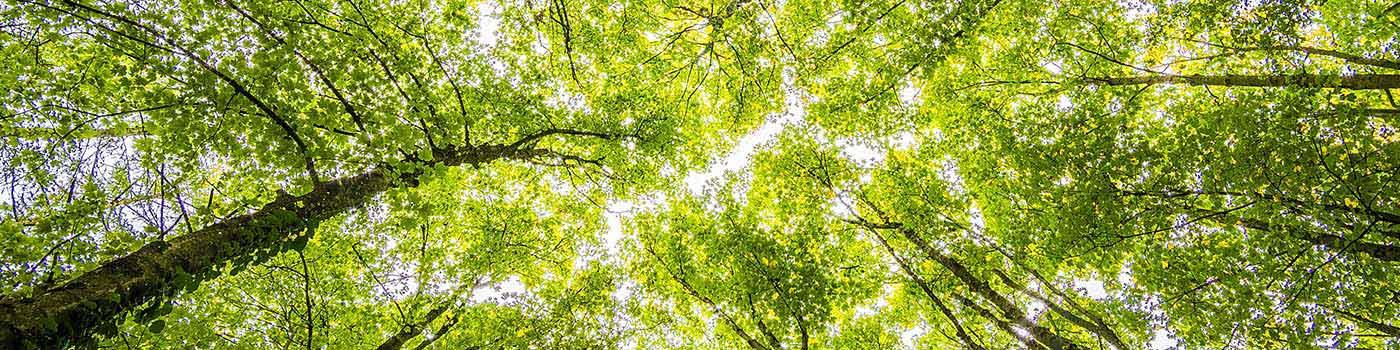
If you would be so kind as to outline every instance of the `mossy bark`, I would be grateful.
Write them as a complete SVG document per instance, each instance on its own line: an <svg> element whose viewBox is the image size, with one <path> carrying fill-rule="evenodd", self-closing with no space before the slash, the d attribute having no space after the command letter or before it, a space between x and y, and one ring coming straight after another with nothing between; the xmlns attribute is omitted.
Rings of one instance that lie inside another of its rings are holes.
<svg viewBox="0 0 1400 350"><path fill-rule="evenodd" d="M317 223L359 206L399 182L411 186L417 183L417 173L393 175L391 171L379 169L360 174L321 183L302 196L283 196L252 213L234 217L180 236L170 241L153 242L127 255L110 261L63 284L28 297L0 300L0 348L27 349L31 348L50 349L78 346L91 341L93 333L114 333L116 324L124 313L146 304L156 305L181 290L193 290L203 281L213 278L227 264L246 264L273 256L305 242ZM539 156L541 150L497 145L480 146L434 151L434 161L411 161L431 166L444 165L478 164L505 158L521 159Z"/></svg>
<svg viewBox="0 0 1400 350"><path fill-rule="evenodd" d="M389 188L390 181L382 170L321 183L311 192L301 196L284 196L253 213L235 217L178 237L168 242L152 242L134 252L106 263L61 285L41 292L34 296L0 303L0 343L9 348L59 348L77 345L76 341L88 338L95 330L110 328L122 312L193 286L216 275L221 267L240 258L259 255L271 256L284 250L318 222L362 204L372 196Z"/></svg>

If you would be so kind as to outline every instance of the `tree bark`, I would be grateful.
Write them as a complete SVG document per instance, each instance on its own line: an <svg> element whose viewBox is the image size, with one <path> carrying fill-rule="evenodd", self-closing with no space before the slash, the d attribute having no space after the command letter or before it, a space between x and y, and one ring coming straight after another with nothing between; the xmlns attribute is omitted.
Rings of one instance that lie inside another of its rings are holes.
<svg viewBox="0 0 1400 350"><path fill-rule="evenodd" d="M0 299L0 348L65 348L90 342L95 331L112 332L124 313L147 303L154 305L182 290L192 290L201 282L215 277L223 266L230 263L247 264L256 257L260 261L295 247L297 241L307 239L317 223L361 205L374 196L393 186L392 172L382 169L317 184L309 193L299 196L284 195L253 213L234 217L180 236L170 241L153 242L127 255L110 261L59 286L41 291L30 297ZM421 162L428 165L446 165L481 164L500 159L528 159L555 154L548 150L513 145L489 145L437 150L433 161ZM410 186L416 184L418 173L398 174L399 179Z"/></svg>
<svg viewBox="0 0 1400 350"><path fill-rule="evenodd" d="M404 344L421 334L423 329L429 324L437 319L448 309L448 305L442 305L429 312L424 320L420 322L406 325L397 333L390 337L377 348L377 350L400 350Z"/></svg>
<svg viewBox="0 0 1400 350"><path fill-rule="evenodd" d="M1382 332L1393 337L1400 338L1400 327L1395 326L1374 320L1340 309L1336 309L1335 312L1366 326Z"/></svg>
<svg viewBox="0 0 1400 350"><path fill-rule="evenodd" d="M1303 238L1312 243L1341 251L1355 251L1360 252L1380 261L1393 262L1400 262L1400 247L1382 244L1366 242L1329 234L1314 234Z"/></svg>
<svg viewBox="0 0 1400 350"><path fill-rule="evenodd" d="M1026 329L1036 341L1051 349L1088 349L1061 336L1048 328L1032 323L1020 308L1003 295L991 288L990 284L974 275L963 265L955 259L939 252L925 241L916 231L899 225L899 232L927 255L953 274L956 278L975 293L990 301L1002 314L1005 318Z"/></svg>
<svg viewBox="0 0 1400 350"><path fill-rule="evenodd" d="M413 350L423 350L425 349L439 339L440 339L455 326L458 320L455 316L439 327L437 331L433 333L433 337L420 342ZM469 346L465 349L477 349L481 346Z"/></svg>
<svg viewBox="0 0 1400 350"><path fill-rule="evenodd" d="M1350 251L1362 253L1377 260L1389 262L1400 262L1400 247L1385 244L1373 243L1326 233L1309 232L1305 229L1297 229L1291 230L1287 227L1280 227L1258 220L1239 217L1235 217L1235 221L1247 228L1269 232L1280 232L1286 234L1290 234L1296 238L1318 245L1344 252ZM1222 220L1215 220L1221 225L1231 225L1235 223Z"/></svg>
<svg viewBox="0 0 1400 350"><path fill-rule="evenodd" d="M1071 323L1094 334L1108 342L1116 349L1123 350L1131 349L1123 342L1114 330L1110 328L1097 318L1082 309L1092 320L1087 319L1063 307L1049 298L1034 291L1013 279L998 268L994 271L1004 284L1017 288L1030 297L1044 304L1053 312L1063 317ZM1042 288L1054 290L1054 286L1042 279ZM1067 297L1062 295L1066 301L1073 301Z"/></svg>
<svg viewBox="0 0 1400 350"><path fill-rule="evenodd" d="M1112 86L1152 85L1159 84L1180 84L1204 86L1250 87L1293 87L1316 88L1333 88L1359 90L1400 88L1400 74L1360 74L1348 76L1301 74L1299 75L1159 75L1116 77L1089 77L1086 81Z"/></svg>
<svg viewBox="0 0 1400 350"><path fill-rule="evenodd" d="M1296 51L1311 54L1331 57L1343 60L1351 63L1400 70L1400 61L1372 58L1346 53L1334 50L1303 46L1281 45L1276 45L1272 46L1251 47L1235 49L1241 51Z"/></svg>
<svg viewBox="0 0 1400 350"><path fill-rule="evenodd" d="M975 350L987 350L981 344L976 342L968 333L952 310L934 293L928 282L911 267L906 259L898 254L879 231L868 226L862 226L876 236L877 240L894 259L902 270L925 294L939 311L947 318L954 328L956 336L967 348ZM1012 336L1016 335L1013 331Z"/></svg>

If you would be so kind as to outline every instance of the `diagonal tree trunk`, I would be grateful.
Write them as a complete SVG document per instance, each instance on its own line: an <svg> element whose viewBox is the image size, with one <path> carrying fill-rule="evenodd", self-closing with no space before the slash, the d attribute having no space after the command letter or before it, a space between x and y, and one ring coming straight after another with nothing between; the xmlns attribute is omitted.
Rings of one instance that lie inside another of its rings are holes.
<svg viewBox="0 0 1400 350"><path fill-rule="evenodd" d="M976 276L956 259L941 253L933 247L921 236L913 230L900 225L896 227L902 235L932 259L950 272L960 281L975 293L990 301L1002 314L1005 318L1026 329L1036 341L1051 349L1087 349L1087 348L1059 335L1050 329L1036 324L1028 319L1023 311L1009 299L992 288L988 282Z"/></svg>
<svg viewBox="0 0 1400 350"><path fill-rule="evenodd" d="M183 290L192 290L205 280L215 277L225 264L248 264L255 258L260 261L289 249L299 249L319 222L360 206L374 196L394 186L396 179L410 186L416 184L418 173L395 174L383 169L376 170L317 184L311 192L298 196L283 196L252 213L235 217L191 232L169 241L153 242L127 255L110 261L59 286L41 291L30 297L0 299L0 348L62 348L87 343L96 330L114 330L115 325L126 312L147 303L162 303L164 298ZM421 162L428 165L476 165L504 159L528 159L559 155L548 149L526 148L527 141L508 145L491 145L437 150L433 161ZM555 129L526 137L521 141L561 133Z"/></svg>
<svg viewBox="0 0 1400 350"><path fill-rule="evenodd" d="M1117 77L1088 77L1086 81L1112 86L1122 86L1168 84L1179 84L1209 86L1248 87L1284 87L1329 88L1360 90L1375 89L1393 89L1400 88L1400 74L1360 74L1348 76L1301 74L1299 75L1156 75Z"/></svg>
<svg viewBox="0 0 1400 350"><path fill-rule="evenodd" d="M708 297L700 293L680 274L684 271L678 272L674 271L649 247L645 247L646 251L659 263L672 278L680 284L687 293L700 300L710 307L715 314L742 339L749 348L755 350L769 350L768 348L742 328L733 318L730 314L724 311L718 304Z"/></svg>
<svg viewBox="0 0 1400 350"><path fill-rule="evenodd" d="M941 298L936 295L926 280L911 267L906 259L898 254L879 231L868 226L862 226L877 237L877 242L892 256L902 270L925 294L939 311L945 316L954 328L957 338L968 348L974 350L987 350L983 346L971 337L957 317ZM1033 344L1026 344L1030 348ZM1013 331L1012 336L1017 335Z"/></svg>
<svg viewBox="0 0 1400 350"><path fill-rule="evenodd" d="M1351 313L1339 308L1333 311L1337 313L1353 320L1358 323L1382 332L1392 337L1400 338L1400 327L1395 326L1374 320L1352 313Z"/></svg>
<svg viewBox="0 0 1400 350"><path fill-rule="evenodd" d="M1205 212L1209 219L1221 225L1229 226L1238 224L1247 228L1261 231L1281 233L1310 243L1343 252L1357 252L1378 260L1388 262L1400 262L1400 246L1389 245L1364 241L1358 238L1351 238L1320 232L1314 232L1307 228L1292 227L1288 225L1276 225L1255 219L1221 214L1210 210L1196 210L1200 212ZM1389 236L1394 233L1382 233Z"/></svg>
<svg viewBox="0 0 1400 350"><path fill-rule="evenodd" d="M1233 49L1239 51L1295 51L1304 53L1331 57L1343 60L1351 63L1400 70L1400 61L1389 60L1377 58L1369 58L1353 54L1327 49L1306 46L1284 45L1266 46L1239 48Z"/></svg>
<svg viewBox="0 0 1400 350"><path fill-rule="evenodd" d="M377 348L377 350L400 350L409 341L421 334L424 328L429 324L437 319L448 309L448 305L444 304L429 311L424 320L420 322L406 325L397 333L390 337ZM445 328L456 322L452 322L444 326ZM431 340L425 340L426 343Z"/></svg>
<svg viewBox="0 0 1400 350"><path fill-rule="evenodd" d="M436 341L440 339L456 325L458 320L455 316L439 327L437 331L433 333L433 337L424 340L417 345L413 350L423 350L432 345ZM469 346L465 349L479 349L481 346Z"/></svg>
<svg viewBox="0 0 1400 350"><path fill-rule="evenodd" d="M1368 242L1326 233L1315 233L1302 229L1294 229L1284 233L1311 243L1344 252L1350 251L1365 254L1377 260L1389 262L1400 262L1400 247L1390 245ZM1239 220L1246 228L1269 232L1278 232L1279 228L1260 221L1251 219L1241 219Z"/></svg>
<svg viewBox="0 0 1400 350"><path fill-rule="evenodd" d="M1074 311L1067 309L1048 297L1034 291L1013 279L1000 269L995 269L994 273L1007 285L1015 288L1034 299L1044 304L1053 312L1064 318L1080 328L1087 330L1108 342L1116 349L1123 350L1131 349L1121 339L1113 329L1104 324L1101 319L1084 310L1075 307L1080 312L1084 312L1088 318L1082 317ZM1074 303L1072 299L1058 292L1055 287L1041 277L1041 288L1050 289L1070 303ZM1039 278L1038 273L1034 273Z"/></svg>

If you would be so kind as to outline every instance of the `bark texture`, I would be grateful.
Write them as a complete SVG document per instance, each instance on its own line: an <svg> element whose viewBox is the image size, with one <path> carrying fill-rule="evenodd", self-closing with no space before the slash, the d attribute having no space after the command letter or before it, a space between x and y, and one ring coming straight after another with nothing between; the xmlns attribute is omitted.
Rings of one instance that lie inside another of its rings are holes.
<svg viewBox="0 0 1400 350"><path fill-rule="evenodd" d="M1037 343L1041 344L1050 349L1087 349L1087 348L1061 336L1052 330L1029 320L1022 309L1005 296L993 289L987 281L976 276L964 265L955 259L940 252L929 244L920 234L911 229L900 227L899 232L933 260L953 274L956 278L972 291L986 299L1001 312L1000 317L1026 329Z"/></svg>
<svg viewBox="0 0 1400 350"><path fill-rule="evenodd" d="M448 309L447 305L442 305L430 311L423 321L405 326L397 333L392 336L380 345L376 350L400 350L410 340L420 335L426 326L437 319ZM436 333L439 337L441 333ZM444 330L439 332L445 332Z"/></svg>
<svg viewBox="0 0 1400 350"><path fill-rule="evenodd" d="M321 183L308 193L300 196L285 195L253 212L210 225L167 241L153 242L125 256L117 258L60 285L24 298L6 298L0 301L0 348L19 349L51 349L77 346L90 342L94 332L115 331L115 325L126 312L146 304L155 305L183 289L194 289L200 283L216 276L221 268L230 263L248 264L252 259L265 259L289 249L299 249L295 243L307 239L317 223L356 207L396 184L393 177L410 186L417 183L417 173L395 174L383 168ZM500 159L528 159L553 154L547 149L528 148L519 143L510 145L488 145L436 150L433 161L410 161L431 165L481 164Z"/></svg>
<svg viewBox="0 0 1400 350"><path fill-rule="evenodd" d="M1177 84L1215 86L1250 87L1289 87L1334 88L1360 90L1400 88L1400 74L1360 74L1347 76L1300 74L1302 75L1154 75L1144 76L1088 78L1089 81L1111 86L1148 85L1159 84Z"/></svg>

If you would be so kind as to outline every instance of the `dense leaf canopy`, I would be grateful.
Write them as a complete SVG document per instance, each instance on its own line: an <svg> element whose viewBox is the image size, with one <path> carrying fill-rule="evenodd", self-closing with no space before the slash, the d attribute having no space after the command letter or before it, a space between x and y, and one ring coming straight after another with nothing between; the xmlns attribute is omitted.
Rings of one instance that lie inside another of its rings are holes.
<svg viewBox="0 0 1400 350"><path fill-rule="evenodd" d="M1385 1L960 0L466 1L426 0L4 0L0 10L0 348L399 349L1126 349L1400 348L1400 104L1400 5Z"/></svg>

